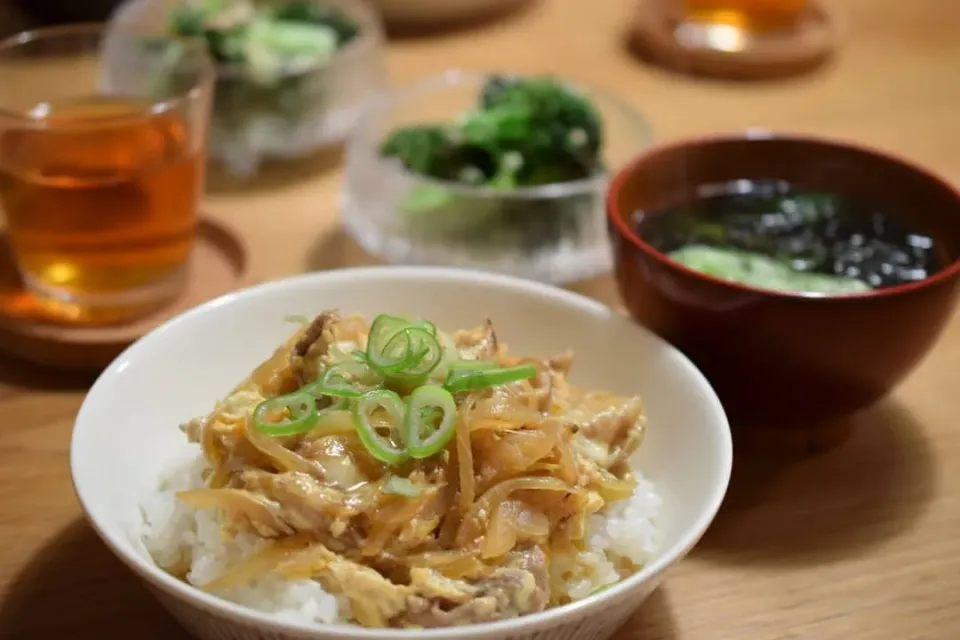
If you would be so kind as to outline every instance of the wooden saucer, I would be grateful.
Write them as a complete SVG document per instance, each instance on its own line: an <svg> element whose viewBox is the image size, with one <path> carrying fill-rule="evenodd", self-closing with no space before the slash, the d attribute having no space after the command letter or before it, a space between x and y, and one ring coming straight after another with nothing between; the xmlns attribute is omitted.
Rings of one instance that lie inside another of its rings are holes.
<svg viewBox="0 0 960 640"><path fill-rule="evenodd" d="M818 0L811 0L795 28L785 33L755 34L731 28L730 38L724 38L723 27L688 26L683 19L682 0L638 0L629 38L631 48L643 58L684 73L734 79L767 79L797 75L812 70L826 61L836 49L838 38L836 20ZM707 29L719 30L708 38ZM736 41L725 45L731 38Z"/></svg>
<svg viewBox="0 0 960 640"><path fill-rule="evenodd" d="M0 351L44 365L61 369L92 371L102 369L132 342L169 319L203 302L252 283L248 278L247 252L240 239L218 223L206 219L199 224L197 240L187 272L184 289L174 300L157 310L130 323L106 326L84 326L59 323L43 312L43 306L28 292L24 290L11 255L6 236L0 236Z"/></svg>

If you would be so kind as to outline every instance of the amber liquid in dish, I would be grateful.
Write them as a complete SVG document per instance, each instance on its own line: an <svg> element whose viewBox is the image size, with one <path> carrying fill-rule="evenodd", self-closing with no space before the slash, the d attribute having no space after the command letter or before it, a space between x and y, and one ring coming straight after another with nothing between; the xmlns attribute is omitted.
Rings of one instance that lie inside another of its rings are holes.
<svg viewBox="0 0 960 640"><path fill-rule="evenodd" d="M807 5L809 0L685 0L684 18L689 21L703 25L718 26L726 26L753 32L764 32L788 30L795 26Z"/></svg>
<svg viewBox="0 0 960 640"><path fill-rule="evenodd" d="M43 124L0 132L0 198L13 251L20 268L31 289L80 306L143 305L175 292L191 251L197 223L197 209L203 175L202 149L192 143L187 125L176 112L151 110L150 102L110 97L93 97L36 106L32 112Z"/></svg>

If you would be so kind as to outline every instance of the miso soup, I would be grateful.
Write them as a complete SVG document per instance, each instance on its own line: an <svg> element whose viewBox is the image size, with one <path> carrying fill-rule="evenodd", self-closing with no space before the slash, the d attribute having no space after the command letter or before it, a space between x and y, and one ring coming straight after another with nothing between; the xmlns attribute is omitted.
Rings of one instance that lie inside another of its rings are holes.
<svg viewBox="0 0 960 640"><path fill-rule="evenodd" d="M931 237L888 212L876 210L834 194L817 192L776 180L741 181L703 187L693 200L680 202L660 211L636 211L634 222L640 236L658 250L689 267L715 277L777 291L840 295L892 287L925 279L942 268Z"/></svg>

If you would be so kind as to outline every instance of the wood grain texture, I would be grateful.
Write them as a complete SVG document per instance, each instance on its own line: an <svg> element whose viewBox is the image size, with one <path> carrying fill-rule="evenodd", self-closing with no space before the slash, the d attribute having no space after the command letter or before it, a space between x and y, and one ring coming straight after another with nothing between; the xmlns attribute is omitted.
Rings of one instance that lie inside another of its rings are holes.
<svg viewBox="0 0 960 640"><path fill-rule="evenodd" d="M954 320L936 349L891 399L855 420L850 441L829 453L793 462L739 456L727 504L706 538L620 633L617 640L953 640L960 637L960 451L956 396L960 385L960 323ZM809 132L852 139L899 153L960 181L960 39L960 4L954 0L835 0L828 4L846 20L846 35L838 60L819 73L785 83L735 84L686 78L640 64L625 51L621 37L632 7L624 0L542 0L509 19L468 31L391 43L389 64L394 82L409 81L444 64L468 68L558 72L625 95L643 109L661 139L754 126ZM73 418L91 381L85 377L55 375L0 357L0 637L7 639L178 639L186 637L85 525L71 489L68 467L68 442ZM212 175L207 209L213 217L243 234L251 245L250 268L262 280L304 271L373 262L343 237L338 225L339 158L329 154L311 162L272 168L255 186L238 187ZM616 300L609 279L601 279L576 287L612 304Z"/></svg>

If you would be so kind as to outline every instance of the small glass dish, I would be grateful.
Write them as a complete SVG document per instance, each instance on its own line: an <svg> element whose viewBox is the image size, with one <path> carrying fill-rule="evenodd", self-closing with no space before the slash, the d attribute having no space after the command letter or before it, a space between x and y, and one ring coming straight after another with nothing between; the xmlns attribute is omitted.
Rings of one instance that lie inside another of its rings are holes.
<svg viewBox="0 0 960 640"><path fill-rule="evenodd" d="M387 136L398 127L414 124L450 122L475 106L489 74L451 71L379 97L366 106L347 143L346 178L342 198L343 220L348 233L368 252L392 263L442 265L489 270L557 284L593 277L609 270L612 265L603 204L609 176L509 190L447 182L411 173L399 161L382 157L378 149ZM615 95L568 84L592 101L602 120L604 135L603 157L605 166L612 171L652 143L647 121L633 108Z"/></svg>
<svg viewBox="0 0 960 640"><path fill-rule="evenodd" d="M223 163L235 175L246 178L255 175L261 162L271 159L290 159L307 156L320 148L343 142L349 135L363 102L382 89L386 83L383 28L377 13L363 0L312 0L316 5L334 7L358 26L359 34L335 54L330 63L305 70L301 67L285 70L276 85L266 87L255 84L247 73L233 66L218 65L209 144L209 156ZM127 0L113 14L110 22L167 28L173 11L185 0ZM254 0L255 5L282 5L282 0Z"/></svg>

